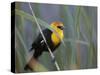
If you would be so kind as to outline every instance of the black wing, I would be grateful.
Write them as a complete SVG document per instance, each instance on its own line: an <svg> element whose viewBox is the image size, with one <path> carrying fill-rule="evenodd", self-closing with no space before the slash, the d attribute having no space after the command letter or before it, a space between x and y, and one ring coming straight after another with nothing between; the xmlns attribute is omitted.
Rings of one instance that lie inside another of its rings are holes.
<svg viewBox="0 0 100 75"><path fill-rule="evenodd" d="M37 38L36 38L32 45L32 49L31 47L30 51L34 49L37 49L45 44L45 41L44 41L42 36L40 32ZM51 43L50 40L51 40L51 36L52 32L48 29L45 29L41 31L43 32L43 33L47 42L47 43Z"/></svg>

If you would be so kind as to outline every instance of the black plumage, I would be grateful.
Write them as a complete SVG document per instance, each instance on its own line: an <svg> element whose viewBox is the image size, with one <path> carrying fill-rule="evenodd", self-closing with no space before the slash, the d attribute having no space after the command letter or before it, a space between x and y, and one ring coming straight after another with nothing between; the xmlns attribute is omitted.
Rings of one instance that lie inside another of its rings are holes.
<svg viewBox="0 0 100 75"><path fill-rule="evenodd" d="M36 38L32 45L32 49L31 47L30 52L31 50L35 50L35 51L33 55L34 58L38 59L38 57L43 53L41 52L48 51L47 45L46 44L40 32L37 38ZM55 46L52 41L51 36L53 32L48 29L45 29L42 31L45 37L47 43L52 52L60 45L60 42Z"/></svg>
<svg viewBox="0 0 100 75"><path fill-rule="evenodd" d="M62 40L64 36L63 33L63 29L64 27L62 22L58 21L53 21L55 22L52 22L50 26L52 26L50 27L54 29L54 32L50 31L52 30L46 29L42 30L42 32L45 38L47 43L47 44L46 44L44 40L42 35L41 34L40 32L39 34L35 40L33 41L30 51L34 50L33 56L30 60L26 65L24 68L25 70L30 69L31 71L32 67L31 66L35 63L31 63L36 61L33 60L35 59L33 58L38 59L39 57L44 51L47 52L49 51L47 45L48 43L48 45L50 49L52 52L56 50L56 48L60 45L61 41ZM58 34L59 36L60 37L57 36Z"/></svg>

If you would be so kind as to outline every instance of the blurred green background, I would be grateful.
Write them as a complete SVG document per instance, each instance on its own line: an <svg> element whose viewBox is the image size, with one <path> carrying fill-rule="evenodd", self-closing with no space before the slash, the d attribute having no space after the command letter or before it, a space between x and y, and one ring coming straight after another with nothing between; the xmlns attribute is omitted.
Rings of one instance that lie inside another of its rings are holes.
<svg viewBox="0 0 100 75"><path fill-rule="evenodd" d="M59 66L61 70L68 70L81 69L85 69L96 68L97 66L97 7L89 6L83 6L65 5L48 4L36 3L31 3L32 8L35 14L39 24L41 25L42 29L49 28L50 23L54 21L62 21L66 29L64 31L64 38L63 40L65 44L65 47L63 43L60 46L54 53L55 56ZM32 41L33 42L37 36L39 32L39 30L37 26L33 16L32 17L32 12L29 7L28 3L20 2L16 2L15 11L15 26L16 30L15 35L16 36L15 41L15 45L16 61L15 66L16 64L16 69L15 67L16 72L30 72L32 71L25 71L24 68L24 67L31 57L33 52L29 53L29 49L31 48ZM52 60L48 52L44 52L39 59L39 62L44 66L46 70L51 71L55 71L57 70L54 64L51 60ZM43 71L45 71L44 69Z"/></svg>

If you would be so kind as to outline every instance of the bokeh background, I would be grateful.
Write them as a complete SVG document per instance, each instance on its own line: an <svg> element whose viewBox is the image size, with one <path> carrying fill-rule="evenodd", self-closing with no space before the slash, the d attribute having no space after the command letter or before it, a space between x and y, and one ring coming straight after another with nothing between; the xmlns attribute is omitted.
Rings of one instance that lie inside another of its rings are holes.
<svg viewBox="0 0 100 75"><path fill-rule="evenodd" d="M56 21L62 21L65 27L64 32L64 40L63 38L64 44L62 43L60 46L54 53L55 56L59 66L61 70L69 70L80 69L84 69L97 68L97 7L89 6L83 6L65 5L51 4L35 3L31 3L32 8L38 21L42 29L49 28L47 29L51 28L49 26L51 22ZM39 30L37 26L33 16L32 17L32 12L29 7L29 5L28 3L20 2L16 2L15 5L15 26L16 30L15 35L16 36L15 41L15 45L16 61L15 65L17 66L15 68L16 72L30 72L32 71L25 71L24 68L24 67L31 57L34 52L34 51L30 53L29 50L33 41L34 41L37 36L39 32ZM57 70L48 52L44 52L39 59L39 63L40 63L49 71L55 71Z"/></svg>

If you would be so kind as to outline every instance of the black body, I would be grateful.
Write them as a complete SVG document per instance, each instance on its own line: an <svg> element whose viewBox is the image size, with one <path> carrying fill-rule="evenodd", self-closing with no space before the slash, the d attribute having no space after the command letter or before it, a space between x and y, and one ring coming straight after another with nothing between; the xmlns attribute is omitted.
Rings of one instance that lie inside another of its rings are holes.
<svg viewBox="0 0 100 75"><path fill-rule="evenodd" d="M43 39L42 35L39 33L39 34L35 41L33 42L32 47L30 50L33 50L34 48L35 51L33 55L34 58L38 59L38 58L42 53L44 51L48 51L47 45L46 44L44 40ZM51 36L53 32L48 29L46 29L42 31L44 35L48 45L49 45L49 49L50 48L52 52L61 44L59 42L58 45L55 46L52 41Z"/></svg>

